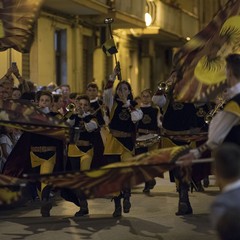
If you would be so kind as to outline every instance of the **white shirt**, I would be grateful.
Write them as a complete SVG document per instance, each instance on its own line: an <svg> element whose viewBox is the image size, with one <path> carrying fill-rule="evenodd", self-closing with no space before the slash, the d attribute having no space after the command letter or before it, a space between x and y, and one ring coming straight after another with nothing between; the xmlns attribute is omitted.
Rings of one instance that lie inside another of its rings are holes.
<svg viewBox="0 0 240 240"><path fill-rule="evenodd" d="M208 139L206 143L208 147L212 150L213 150L223 143L224 140L232 128L233 127L239 124L240 120L239 116L238 116L233 113L228 112L224 111L220 111L215 115L210 123L208 133ZM237 84L228 89L228 94L227 99L230 99L240 93L240 83L237 83ZM195 158L197 158L201 157L201 155L198 150L199 149L193 149L189 151L194 154Z"/></svg>
<svg viewBox="0 0 240 240"><path fill-rule="evenodd" d="M214 149L222 143L230 131L234 126L239 124L240 120L238 116L233 113L228 112L224 111L219 111L214 117L210 123L209 127L207 145L208 145L210 149ZM240 83L239 83L228 89L228 99L230 99L240 93Z"/></svg>

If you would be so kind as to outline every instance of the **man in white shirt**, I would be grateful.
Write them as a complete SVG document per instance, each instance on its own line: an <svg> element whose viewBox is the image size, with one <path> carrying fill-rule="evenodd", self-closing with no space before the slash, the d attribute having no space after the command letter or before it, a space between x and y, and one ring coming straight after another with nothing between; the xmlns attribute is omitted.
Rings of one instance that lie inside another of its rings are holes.
<svg viewBox="0 0 240 240"><path fill-rule="evenodd" d="M183 165L187 165L191 164L191 161L200 157L207 149L212 150L216 149L218 146L224 142L232 142L240 145L240 54L231 54L226 57L226 83L228 87L227 91L228 93L227 102L223 110L217 113L213 118L209 126L208 136L208 140L204 144L197 148L192 150L187 154L179 158L179 161L183 161Z"/></svg>

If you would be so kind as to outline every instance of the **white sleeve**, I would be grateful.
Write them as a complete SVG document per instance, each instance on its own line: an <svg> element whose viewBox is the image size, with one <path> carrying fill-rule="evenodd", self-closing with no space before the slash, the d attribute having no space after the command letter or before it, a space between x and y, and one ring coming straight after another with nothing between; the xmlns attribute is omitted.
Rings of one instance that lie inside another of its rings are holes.
<svg viewBox="0 0 240 240"><path fill-rule="evenodd" d="M215 115L210 123L209 127L207 145L212 149L214 149L220 145L224 140L232 128L233 127L238 124L240 120L238 116L234 114L229 112L222 111L220 112L219 112Z"/></svg>
<svg viewBox="0 0 240 240"><path fill-rule="evenodd" d="M153 103L161 108L162 107L166 104L166 97L163 95L155 95L152 97L152 101Z"/></svg>
<svg viewBox="0 0 240 240"><path fill-rule="evenodd" d="M72 127L75 123L75 119L67 119L66 122Z"/></svg>
<svg viewBox="0 0 240 240"><path fill-rule="evenodd" d="M136 109L132 111L131 112L131 120L134 122L136 122L142 119L143 115L143 113L141 109Z"/></svg>
<svg viewBox="0 0 240 240"><path fill-rule="evenodd" d="M104 105L108 107L109 111L112 107L113 105L113 89L111 88L107 89L105 89L103 93L103 101Z"/></svg>
<svg viewBox="0 0 240 240"><path fill-rule="evenodd" d="M97 121L91 120L90 122L86 123L84 123L85 127L88 132L91 132L97 129L98 127L97 123L95 122Z"/></svg>
<svg viewBox="0 0 240 240"><path fill-rule="evenodd" d="M158 109L157 120L157 124L158 128L162 128L162 123L161 119L162 115L160 111L160 109Z"/></svg>

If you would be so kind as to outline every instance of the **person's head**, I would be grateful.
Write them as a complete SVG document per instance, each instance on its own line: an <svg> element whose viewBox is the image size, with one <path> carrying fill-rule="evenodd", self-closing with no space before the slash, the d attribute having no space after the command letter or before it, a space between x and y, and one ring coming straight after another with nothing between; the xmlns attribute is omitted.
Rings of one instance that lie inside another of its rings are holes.
<svg viewBox="0 0 240 240"><path fill-rule="evenodd" d="M136 101L139 106L141 105L141 97L140 96L136 96L134 99L135 103Z"/></svg>
<svg viewBox="0 0 240 240"><path fill-rule="evenodd" d="M232 86L239 82L240 82L240 54L231 54L227 56L225 60L226 60L226 69L227 85L231 87Z"/></svg>
<svg viewBox="0 0 240 240"><path fill-rule="evenodd" d="M4 87L6 92L7 92L8 96L7 98L11 98L12 95L13 85L11 82L7 81L6 81L2 83L3 87Z"/></svg>
<svg viewBox="0 0 240 240"><path fill-rule="evenodd" d="M227 184L235 181L239 179L240 179L240 149L239 145L232 143L222 143L224 144L220 145L214 153L214 159L215 157L214 165L214 169L216 176L216 178L220 186L220 187L224 187Z"/></svg>
<svg viewBox="0 0 240 240"><path fill-rule="evenodd" d="M146 89L142 91L141 94L141 103L146 105L151 103L152 101L152 91L150 89Z"/></svg>
<svg viewBox="0 0 240 240"><path fill-rule="evenodd" d="M6 91L3 85L0 84L0 100L2 100L6 99Z"/></svg>
<svg viewBox="0 0 240 240"><path fill-rule="evenodd" d="M36 104L36 93L34 92L26 92L22 94L20 98L20 99L27 100L35 104Z"/></svg>
<svg viewBox="0 0 240 240"><path fill-rule="evenodd" d="M53 98L51 92L47 91L41 91L37 94L37 98L38 106L41 108L51 108L53 100Z"/></svg>
<svg viewBox="0 0 240 240"><path fill-rule="evenodd" d="M63 98L61 94L55 94L51 95L53 96L53 104L57 109L61 109L63 106Z"/></svg>
<svg viewBox="0 0 240 240"><path fill-rule="evenodd" d="M56 83L52 82L51 82L47 85L47 89L45 89L51 92L53 92L55 88L56 90L57 86Z"/></svg>
<svg viewBox="0 0 240 240"><path fill-rule="evenodd" d="M86 93L90 99L91 100L96 99L98 96L98 89L99 91L97 84L94 82L92 82L87 85Z"/></svg>
<svg viewBox="0 0 240 240"><path fill-rule="evenodd" d="M12 97L11 95L12 99L20 99L22 94L19 88L14 87L12 93Z"/></svg>
<svg viewBox="0 0 240 240"><path fill-rule="evenodd" d="M76 98L77 98L78 94L77 92L72 92L71 94L70 92L69 99L73 102L75 102Z"/></svg>
<svg viewBox="0 0 240 240"><path fill-rule="evenodd" d="M76 98L75 105L76 103L76 108L81 111L86 112L88 112L90 109L90 100L88 96L86 95L80 95Z"/></svg>
<svg viewBox="0 0 240 240"><path fill-rule="evenodd" d="M226 211L220 218L217 223L216 228L217 233L220 239L221 240L239 240L240 238L240 208L237 206L226 210Z"/></svg>
<svg viewBox="0 0 240 240"><path fill-rule="evenodd" d="M132 89L130 83L127 83L129 82L123 80L119 82L116 88L115 99L120 98L120 99L125 98L132 100L133 100Z"/></svg>
<svg viewBox="0 0 240 240"><path fill-rule="evenodd" d="M10 134L14 132L16 130L14 128L3 126L0 127L0 132L3 134L9 134L10 132Z"/></svg>
<svg viewBox="0 0 240 240"><path fill-rule="evenodd" d="M64 99L68 99L70 94L70 85L66 84L64 84L60 86L61 90L62 90L62 94Z"/></svg>

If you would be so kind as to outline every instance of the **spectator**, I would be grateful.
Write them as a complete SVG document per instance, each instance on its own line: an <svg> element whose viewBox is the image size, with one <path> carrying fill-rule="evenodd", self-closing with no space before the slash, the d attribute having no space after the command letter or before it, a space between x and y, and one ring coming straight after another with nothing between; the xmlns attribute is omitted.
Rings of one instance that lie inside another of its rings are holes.
<svg viewBox="0 0 240 240"><path fill-rule="evenodd" d="M221 194L217 196L211 207L211 214L212 222L215 229L219 223L219 221L225 213L226 214L230 209L234 208L240 211L240 204L239 206L240 198L240 150L239 145L232 143L224 143L216 150L214 166L216 177L217 182L222 190Z"/></svg>
<svg viewBox="0 0 240 240"><path fill-rule="evenodd" d="M15 87L12 89L12 99L20 99L22 94L20 89Z"/></svg>

